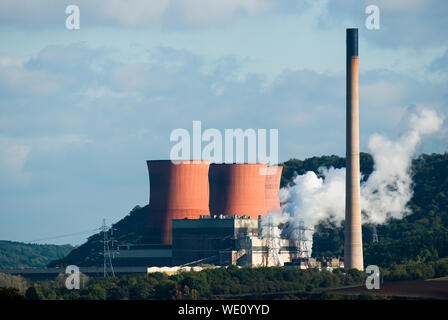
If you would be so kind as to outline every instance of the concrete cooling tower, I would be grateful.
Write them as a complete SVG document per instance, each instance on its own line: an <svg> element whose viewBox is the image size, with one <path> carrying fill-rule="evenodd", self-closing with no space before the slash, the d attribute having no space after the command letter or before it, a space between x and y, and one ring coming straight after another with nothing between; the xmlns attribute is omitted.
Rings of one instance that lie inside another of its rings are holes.
<svg viewBox="0 0 448 320"><path fill-rule="evenodd" d="M255 218L266 213L265 190L266 172L267 164L258 164L211 164L210 169L209 177L210 183L210 210L212 214L235 215L246 215Z"/></svg>
<svg viewBox="0 0 448 320"><path fill-rule="evenodd" d="M278 194L280 187L281 176L283 167L279 166L271 166L273 167L268 167L268 171L266 176L265 187L265 192L266 212L269 212L273 210L280 210L280 200Z"/></svg>
<svg viewBox="0 0 448 320"><path fill-rule="evenodd" d="M210 214L209 207L209 186L208 175L210 164L208 161L185 161L175 165L169 160L155 160L153 161L147 161L150 181L150 198L147 231L147 243L164 244L171 244L171 228L173 219L181 219L185 218L194 219L199 219L201 215L206 215Z"/></svg>

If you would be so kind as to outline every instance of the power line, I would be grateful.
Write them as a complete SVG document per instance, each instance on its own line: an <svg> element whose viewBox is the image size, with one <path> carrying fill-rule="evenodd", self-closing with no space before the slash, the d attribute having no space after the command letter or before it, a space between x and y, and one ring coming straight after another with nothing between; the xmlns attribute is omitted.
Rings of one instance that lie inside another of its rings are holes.
<svg viewBox="0 0 448 320"><path fill-rule="evenodd" d="M373 225L373 229L372 240L373 243L377 243L379 242L377 230L376 225Z"/></svg>
<svg viewBox="0 0 448 320"><path fill-rule="evenodd" d="M33 240L25 241L23 241L29 243L33 242L37 242L47 240L56 239L61 238L68 237L85 234L90 233L101 230L101 228L95 228L97 229L93 229L79 232L75 233L61 235L50 237L37 239Z"/></svg>
<svg viewBox="0 0 448 320"><path fill-rule="evenodd" d="M109 247L109 243L113 244L113 243L117 241L112 238L109 238L108 234L109 230L112 236L115 229L111 227L106 225L106 221L107 220L103 219L103 224L101 228L103 235L103 252L99 254L103 254L103 275L104 277L108 276L107 270L109 266L113 277L115 276L112 262L110 249Z"/></svg>

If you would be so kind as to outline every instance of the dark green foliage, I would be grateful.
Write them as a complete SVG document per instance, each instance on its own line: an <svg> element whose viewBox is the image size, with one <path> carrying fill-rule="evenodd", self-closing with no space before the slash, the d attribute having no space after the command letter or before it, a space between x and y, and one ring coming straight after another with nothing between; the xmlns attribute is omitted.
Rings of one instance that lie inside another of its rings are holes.
<svg viewBox="0 0 448 320"><path fill-rule="evenodd" d="M21 294L25 294L26 291L29 286L28 280L20 276L13 275L0 273L0 287L9 287L18 289Z"/></svg>
<svg viewBox="0 0 448 320"><path fill-rule="evenodd" d="M367 224L363 226L364 255L366 265L373 264L386 268L396 264L402 264L409 260L421 261L425 259L429 261L448 256L448 153L442 154L423 155L412 162L412 167L414 186L414 193L409 205L413 213L401 219L392 219L377 227L380 242L372 243L372 225ZM316 231L313 238L313 256L343 256L344 232L343 225L337 225L329 221L324 221L315 227Z"/></svg>
<svg viewBox="0 0 448 320"><path fill-rule="evenodd" d="M384 280L389 281L419 280L434 278L444 277L448 276L448 258L433 260L430 258L421 258L418 260L409 260L402 264L397 265L393 265L386 269L381 269Z"/></svg>
<svg viewBox="0 0 448 320"><path fill-rule="evenodd" d="M61 258L68 254L74 247L70 245L60 245L38 244L31 244L9 241L0 240L0 268L34 267L44 267L52 260Z"/></svg>
<svg viewBox="0 0 448 320"><path fill-rule="evenodd" d="M199 272L183 272L170 276L160 273L156 273L145 275L128 275L117 278L90 278L87 284L83 285L80 290L67 290L62 282L52 281L42 281L33 283L26 292L26 296L30 299L71 299L80 300L87 299L91 300L156 299L161 300L170 299L222 299L271 295L292 293L291 297L295 297L294 292L307 292L349 285L361 285L367 275L356 270L340 270L336 272L322 271L316 269L302 270L273 267L252 268L248 267L242 268L231 266L204 270Z"/></svg>
<svg viewBox="0 0 448 320"><path fill-rule="evenodd" d="M319 175L318 169L321 167L345 168L345 158L340 157L335 155L330 156L313 157L304 160L292 159L287 161L282 164L283 168L281 182L281 187L291 184L295 175L303 175L308 171L312 171ZM373 160L372 155L365 153L360 152L360 168L364 180L368 177L373 170Z"/></svg>
<svg viewBox="0 0 448 320"><path fill-rule="evenodd" d="M312 257L343 257L344 249L344 228L341 226L330 220L325 220L327 221L323 221L314 228L315 232L313 237L312 252Z"/></svg>
<svg viewBox="0 0 448 320"><path fill-rule="evenodd" d="M27 298L21 294L17 288L5 287L0 287L0 301L15 300L24 300Z"/></svg>
<svg viewBox="0 0 448 320"><path fill-rule="evenodd" d="M39 300L40 298L39 294L34 286L30 286L26 291L25 295L28 300Z"/></svg>
<svg viewBox="0 0 448 320"><path fill-rule="evenodd" d="M69 290L65 288L63 281L40 281L32 283L26 292L26 298L34 300L66 300L70 299L79 300L121 300L125 299L138 300L156 299L160 300L220 299L362 299L382 298L370 295L366 296L346 296L329 293L328 289L339 288L364 285L367 274L354 269L335 269L331 272L324 270L313 269L303 270L278 267L258 267L258 268L230 266L203 270L199 272L182 272L169 276L163 273L154 273L146 275L126 275L116 278L90 278L87 282L83 282L80 290ZM433 260L429 256L417 261L408 261L404 264L394 265L389 268L381 268L381 273L384 281L409 280L418 280L436 277L448 276L448 258ZM15 294L20 292L0 289L0 294L21 298Z"/></svg>
<svg viewBox="0 0 448 320"><path fill-rule="evenodd" d="M142 207L136 205L128 215L112 226L117 231L114 231L114 237L118 244L126 244L131 243L135 244L142 243L146 224L148 206ZM51 267L64 267L71 264L74 264L78 266L93 266L102 264L102 257L100 254L103 250L102 238L103 236L101 232L89 237L87 242L71 251L66 257L51 262L48 266Z"/></svg>

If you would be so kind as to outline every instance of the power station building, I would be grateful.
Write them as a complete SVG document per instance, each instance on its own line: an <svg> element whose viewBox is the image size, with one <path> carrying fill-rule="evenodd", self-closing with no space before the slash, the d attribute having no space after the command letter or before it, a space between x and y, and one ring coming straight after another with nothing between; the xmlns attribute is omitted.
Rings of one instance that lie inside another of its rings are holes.
<svg viewBox="0 0 448 320"><path fill-rule="evenodd" d="M228 265L253 266L279 266L300 258L300 253L293 241L286 239L278 239L260 238L261 232L261 226L260 219L251 219L247 216L202 215L199 219L178 219L172 220L172 245L161 244L157 245L121 245L114 253L114 264L121 266L192 266L200 264L210 264L222 266Z"/></svg>
<svg viewBox="0 0 448 320"><path fill-rule="evenodd" d="M279 265L297 258L297 248L287 239L275 239L280 244L272 258L272 241L260 238L261 232L260 219L270 211L280 209L279 191L282 168L261 163L227 164L211 164L207 161L184 161L177 163L167 160L149 160L147 164L150 182L150 194L145 241L145 245L120 245L115 252L114 263L121 266L134 265L160 266L179 265L193 265L197 263L208 263L218 265L236 264L241 265Z"/></svg>
<svg viewBox="0 0 448 320"><path fill-rule="evenodd" d="M279 191L282 167L270 166L264 163L212 164L206 161L182 161L175 163L169 160L147 161L150 183L150 197L146 233L147 247L133 247L121 248L121 257L117 251L118 259L160 265L171 259L171 265L189 265L198 262L207 262L219 265L233 264L246 265L268 265L311 266L326 265L330 267L340 265L339 261L324 261L304 260L301 240L296 244L287 239L262 237L260 219L270 211L280 209ZM359 144L359 118L358 29L346 29L346 179L344 260L346 267L363 270L362 230L361 225Z"/></svg>
<svg viewBox="0 0 448 320"><path fill-rule="evenodd" d="M297 248L292 241L285 239L272 239L260 238L261 230L260 219L251 219L247 216L204 216L199 219L192 220L188 219L178 220L173 220L173 244L172 248L174 265L182 265L199 262L204 263L212 263L218 265L249 265L258 266L283 265L283 263L299 257ZM277 249L270 245L269 241L274 241L279 244ZM275 254L271 251L276 250Z"/></svg>
<svg viewBox="0 0 448 320"><path fill-rule="evenodd" d="M216 264L221 264L219 260L221 251L231 251L236 249L237 245L236 241L242 237L258 235L259 231L258 219L248 219L248 217L239 218L238 216L224 216L203 216L199 219L191 220L192 219L173 220L173 265L181 265L200 260L206 259L207 262L212 262Z"/></svg>

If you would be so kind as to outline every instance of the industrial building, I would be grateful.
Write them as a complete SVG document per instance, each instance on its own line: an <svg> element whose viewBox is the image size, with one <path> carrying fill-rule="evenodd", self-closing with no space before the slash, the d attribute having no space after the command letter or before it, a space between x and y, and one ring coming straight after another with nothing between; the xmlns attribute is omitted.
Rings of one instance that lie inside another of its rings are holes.
<svg viewBox="0 0 448 320"><path fill-rule="evenodd" d="M223 266L227 265L254 266L278 266L301 257L300 251L291 239L260 238L261 232L260 218L256 219L251 219L247 216L202 215L199 219L178 219L172 220L172 245L161 244L157 245L121 245L114 253L114 264L120 266L192 266L202 264L210 264Z"/></svg>
<svg viewBox="0 0 448 320"><path fill-rule="evenodd" d="M192 220L188 219L173 221L173 265L181 265L193 263L212 263L218 265L242 265L265 266L282 265L283 263L299 257L297 248L290 239L278 239L260 238L261 230L260 219L251 219L247 216L225 216L204 216L199 219ZM269 243L274 241L278 246L272 245Z"/></svg>
<svg viewBox="0 0 448 320"><path fill-rule="evenodd" d="M287 239L276 239L280 244L274 255L269 247L272 241L261 238L260 219L270 211L280 209L279 192L282 167L260 163L242 164L211 164L207 161L184 161L177 163L167 160L149 160L147 164L150 181L150 194L145 241L145 245L120 245L114 252L114 264L121 266L135 265L144 266L169 266L192 265L202 263L221 265L235 264L240 265L279 265L298 257L296 247Z"/></svg>
<svg viewBox="0 0 448 320"><path fill-rule="evenodd" d="M210 164L210 162L197 160L174 162L167 160L147 160L150 186L149 209L145 231L144 244L133 244L121 245L113 252L114 264L123 269L147 267L191 266L199 264L269 266L275 265L301 269L310 267L325 268L334 268L343 267L344 263L335 258L325 259L314 259L306 256L303 244L304 235L299 232L300 240L293 240L267 236L262 231L261 218L271 211L280 209L279 191L282 172L282 166L269 166L264 163ZM349 268L363 269L362 232L361 223L359 154L358 29L347 29L346 87L346 169L345 248L345 265Z"/></svg>
<svg viewBox="0 0 448 320"><path fill-rule="evenodd" d="M221 264L219 257L221 251L229 251L236 250L237 244L237 240L242 237L258 235L259 231L258 219L248 219L248 217L228 216L203 216L199 219L190 220L192 219L173 220L173 265L181 265L205 259L207 263Z"/></svg>
<svg viewBox="0 0 448 320"><path fill-rule="evenodd" d="M344 262L337 258L320 258L302 257L300 258L296 258L289 262L285 262L284 265L285 268L296 268L301 269L316 268L330 270L337 268L344 268Z"/></svg>
<svg viewBox="0 0 448 320"><path fill-rule="evenodd" d="M183 161L176 163L167 160L147 161L150 183L150 195L146 242L151 245L144 249L132 246L116 254L121 263L135 262L159 265L171 260L171 265L189 265L206 262L217 265L286 265L292 267L336 267L342 265L338 260L314 260L305 256L302 244L286 239L268 237L262 232L260 219L270 211L280 209L279 191L282 167L269 166L265 163L211 164L206 161ZM359 138L358 29L347 29L346 57L346 169L345 248L345 263L347 267L363 270L360 197Z"/></svg>
<svg viewBox="0 0 448 320"><path fill-rule="evenodd" d="M133 244L127 245L119 245L113 253L114 263L115 266L157 266L161 267L166 266L170 266L172 263L172 250L171 245L162 244L158 245L150 244L143 244L139 245Z"/></svg>

